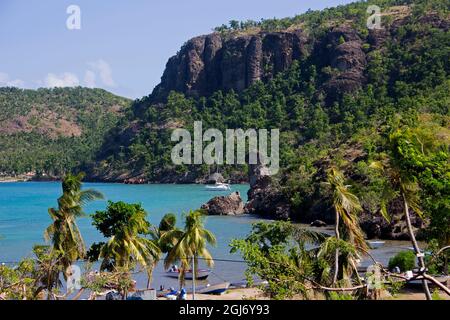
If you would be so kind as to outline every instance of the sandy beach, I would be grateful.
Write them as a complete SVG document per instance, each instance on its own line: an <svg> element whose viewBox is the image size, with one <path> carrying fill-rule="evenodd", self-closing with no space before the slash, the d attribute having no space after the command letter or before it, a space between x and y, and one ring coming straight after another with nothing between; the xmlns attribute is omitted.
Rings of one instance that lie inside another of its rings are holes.
<svg viewBox="0 0 450 320"><path fill-rule="evenodd" d="M270 300L260 289L256 288L240 288L238 289L230 289L225 293L221 295L216 295L196 294L195 297L196 300ZM423 292L404 289L398 295L385 297L383 300L426 300ZM440 295L440 299L450 301L450 297L445 294L441 292ZM301 296L296 296L289 300L302 300ZM187 300L192 300L192 294L187 294ZM160 298L157 300L167 300L164 298ZM321 300L319 297L314 300Z"/></svg>
<svg viewBox="0 0 450 320"><path fill-rule="evenodd" d="M196 294L195 296L196 300L268 300L268 299L259 288L240 288L238 289L230 289L225 293L221 295L216 295ZM188 300L192 300L192 294L188 294L187 297Z"/></svg>

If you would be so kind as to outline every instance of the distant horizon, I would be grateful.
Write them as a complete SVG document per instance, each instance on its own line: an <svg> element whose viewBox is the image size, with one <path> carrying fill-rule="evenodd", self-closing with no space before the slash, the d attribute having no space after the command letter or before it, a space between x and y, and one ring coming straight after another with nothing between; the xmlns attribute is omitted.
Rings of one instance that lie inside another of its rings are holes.
<svg viewBox="0 0 450 320"><path fill-rule="evenodd" d="M195 0L191 3L135 0L132 4L123 2L107 3L103 1L71 0L49 0L45 1L3 0L0 4L0 36L2 47L7 49L0 52L0 83L0 87L12 87L35 90L40 88L71 87L99 88L133 100L148 96L159 83L168 59L174 55L186 41L196 36L211 33L215 27L225 24L232 20L240 21L292 17L310 10L318 10L354 2L353 0L311 1L296 2L288 0L278 2L249 0L244 3L237 0L212 5L205 0ZM69 30L66 23L71 14L68 10L72 4L80 8L80 30Z"/></svg>

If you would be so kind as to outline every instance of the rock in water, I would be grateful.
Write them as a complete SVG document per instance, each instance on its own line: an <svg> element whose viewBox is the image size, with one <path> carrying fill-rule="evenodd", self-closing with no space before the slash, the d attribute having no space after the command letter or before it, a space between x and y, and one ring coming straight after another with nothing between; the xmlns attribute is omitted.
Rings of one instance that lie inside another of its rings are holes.
<svg viewBox="0 0 450 320"><path fill-rule="evenodd" d="M240 215L245 212L244 208L244 204L241 197L239 192L234 192L227 196L219 196L212 199L207 203L202 206L201 209L206 211L210 215Z"/></svg>

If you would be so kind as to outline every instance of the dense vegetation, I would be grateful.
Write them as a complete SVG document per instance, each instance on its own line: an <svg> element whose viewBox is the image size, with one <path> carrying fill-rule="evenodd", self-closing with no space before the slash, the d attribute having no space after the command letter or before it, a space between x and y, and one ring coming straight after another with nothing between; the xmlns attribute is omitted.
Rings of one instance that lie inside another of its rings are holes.
<svg viewBox="0 0 450 320"><path fill-rule="evenodd" d="M0 88L0 172L7 175L22 174L28 172L58 176L90 160L100 145L106 132L114 126L129 103L127 99L119 97L100 89L74 88L64 88L29 90L23 90L15 88Z"/></svg>
<svg viewBox="0 0 450 320"><path fill-rule="evenodd" d="M427 12L415 9L410 21L400 27L393 38L387 39L387 44L379 49L372 48L367 37L367 31L360 34L366 41L369 61L365 73L369 81L361 90L326 101L323 85L330 78L330 74L339 72L321 64L313 54L300 61L296 61L288 71L277 75L273 80L266 83L259 82L241 93L219 91L208 97L190 98L176 92L168 95L166 105L154 104L151 96L135 102L132 109L111 134L99 158L103 160L101 169L118 170L126 169L150 179L160 176L160 171L170 167L170 152L171 148L169 123L190 128L195 120L202 120L206 128L280 128L282 134L281 167L286 168L300 165L310 167L311 162L342 144L356 141L368 146L374 144L378 130L405 116L412 121L426 117L428 122L446 127L448 119L449 65L449 32L416 21ZM318 13L307 13L308 20L317 15L325 17L348 16L340 12L355 11L353 15L365 20L368 14L360 12L367 4L357 3ZM148 127L152 130L141 130L125 144L115 144L131 123L138 128ZM445 7L439 13L445 20L448 13ZM320 41L324 34L315 36L314 41ZM425 6L419 0L413 8ZM321 28L330 28L324 21ZM196 167L189 170L207 170ZM188 170L177 166L178 171Z"/></svg>
<svg viewBox="0 0 450 320"><path fill-rule="evenodd" d="M305 13L291 17L280 19L263 19L259 21L250 20L244 21L231 20L228 24L224 24L214 29L216 31L227 35L245 32L266 31L264 32L281 31L290 28L300 27L317 34L325 32L328 28L330 24L339 24L351 22L351 25L364 33L366 28L367 15L368 5L378 5L383 11L391 7L412 5L414 14L421 14L425 12L439 11L448 13L449 5L447 1L431 0L372 0L370 1L356 1L352 3L323 9L323 10L309 10Z"/></svg>
<svg viewBox="0 0 450 320"><path fill-rule="evenodd" d="M208 173L208 166L172 166L169 153L173 144L170 140L171 128L182 126L191 130L195 121L202 120L204 128L269 128L279 128L281 132L281 173L278 177L281 188L293 207L292 219L304 219L329 210L330 194L323 186L323 173L331 164L343 170L354 194L360 198L364 214L375 215L388 210L399 197L399 183L385 172L374 170L370 164L392 158L399 159L395 166L398 173L406 173L416 189L417 202L428 226L427 235L429 239L435 239L441 246L450 244L450 200L449 159L450 133L449 129L450 77L450 37L448 28L435 26L432 22L435 18L448 24L449 3L440 1L411 1L407 2L387 1L369 1L395 13L383 19L384 28L393 28L381 48L371 44L365 24L367 17L367 2L361 2L319 12L310 12L293 19L266 21L248 26L233 23L232 30L250 32L251 26L271 30L267 24L277 24L277 30L305 23L312 36L311 42L321 43L333 26L344 22L356 29L362 40L368 63L363 73L367 81L357 90L330 96L325 84L341 71L329 67L315 51L292 64L289 70L279 74L266 83L258 82L240 93L218 91L208 97L192 98L177 92L170 93L165 104L154 103L151 95L135 102L127 115L106 141L99 158L98 171L125 173L157 181L163 176L193 172L198 175ZM233 172L246 172L246 167L220 166L225 176L232 176ZM234 32L227 28L225 33Z"/></svg>
<svg viewBox="0 0 450 320"><path fill-rule="evenodd" d="M240 93L218 91L207 97L192 98L173 91L163 104L155 102L151 96L136 101L119 122L108 134L97 156L94 168L86 164L90 158L87 146L97 149L100 136L86 135L97 139L81 149L64 147L69 153L53 153L48 168L42 164L37 170L68 168L78 165L92 170L142 177L146 180L158 180L162 175L192 172L200 174L208 172L207 166L174 167L170 162L171 128L183 126L191 130L195 120L202 120L204 127L224 130L228 128L279 128L281 132L281 172L276 181L293 208L292 219L301 219L316 212L333 211L336 235L328 237L296 228L290 223L256 224L247 238L232 241L232 250L241 252L248 265L248 275L257 275L269 282L265 292L274 298L285 298L297 294L311 299L311 290L326 294L327 298L342 298L367 297L368 281L357 276L356 263L368 250L359 222L361 214L380 215L388 222L398 213L407 223L407 231L413 245L416 259L408 253L393 259L391 267L412 268L411 260L420 268L413 277L425 281L431 272L437 274L448 273L449 251L441 249L450 246L450 113L450 37L448 28L435 26L422 18L430 14L448 23L450 2L446 1L403 1L382 0L369 2L384 7L411 4L399 14L409 16L395 27L380 48L372 44L365 26L367 2L361 2L319 12L312 12L290 19L240 23L235 22L217 29L225 36L254 30L273 31L304 25L314 43L323 42L332 26L348 24L357 31L363 42L367 63L360 89L332 95L327 90L326 83L342 71L327 66L314 51L295 62L289 69L266 82L258 82ZM132 205L118 202L94 214L94 224L109 240L91 247L90 256L93 260L105 258L108 265L104 267L121 275L129 273L136 263L145 267L149 277L161 254L167 252L166 267L177 260L185 271L200 257L211 260L206 244L215 242L214 236L204 229L200 213L192 212L187 215L184 231L176 228L174 223L161 223L160 229L150 226L140 205ZM85 256L84 247L77 247L64 225L76 230L75 219L81 212L76 199L80 199L79 186L75 183L61 199L74 198L76 211L63 204L50 212L54 221L51 232L53 248L37 252L58 267L44 272L45 279L54 279L46 289L50 296L58 285L55 276L72 262ZM423 256L415 238L410 220L413 213L426 223L425 238L431 255ZM0 275L12 282L21 276L6 268L0 268ZM246 171L244 167L225 166L221 169L225 175ZM7 286L10 297L22 297L21 287ZM395 289L390 270L383 270L384 283ZM17 158L22 167L12 171L31 170L20 162L27 158L19 150ZM23 266L25 275L34 275L39 269ZM382 21L389 27L395 22L393 16ZM26 134L38 146L37 134ZM70 156L73 149L77 155L87 155L82 159ZM423 284L428 299L432 298L429 288ZM67 137L56 139L64 146L65 139L80 139ZM305 248L312 243L316 245L312 251ZM122 282L114 278L115 284L118 288ZM43 282L38 278L32 283L38 285ZM396 274L400 279L407 280L404 275ZM353 294L340 295L343 290Z"/></svg>

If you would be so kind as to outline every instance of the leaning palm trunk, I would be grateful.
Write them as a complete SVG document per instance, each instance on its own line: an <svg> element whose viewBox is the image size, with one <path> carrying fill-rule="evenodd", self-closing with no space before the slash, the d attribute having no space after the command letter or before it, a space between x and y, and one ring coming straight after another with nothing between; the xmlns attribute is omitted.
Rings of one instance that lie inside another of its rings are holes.
<svg viewBox="0 0 450 320"><path fill-rule="evenodd" d="M418 258L419 266L421 271L425 274L426 272L425 262L424 261L423 254L420 249L414 234L411 222L409 211L409 207L406 198L405 194L402 192L402 194L404 205L405 214L408 230L414 249L415 253ZM427 280L424 278L422 281L423 286L425 295L427 300L432 300L431 294L429 289Z"/></svg>
<svg viewBox="0 0 450 320"><path fill-rule="evenodd" d="M192 295L193 300L195 300L196 284L196 279L198 264L197 256L194 252L193 260L192 273L193 274L192 281L193 297Z"/></svg>
<svg viewBox="0 0 450 320"><path fill-rule="evenodd" d="M335 257L335 266L333 280L333 284L334 286L337 282L339 270L339 248L336 248ZM337 210L336 211L335 233L336 239L338 240L340 239L339 226L339 214Z"/></svg>
<svg viewBox="0 0 450 320"><path fill-rule="evenodd" d="M150 288L153 278L153 272L156 267L157 263L157 261L154 261L147 269L147 278L148 276L147 285L147 289L151 289Z"/></svg>

